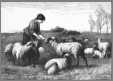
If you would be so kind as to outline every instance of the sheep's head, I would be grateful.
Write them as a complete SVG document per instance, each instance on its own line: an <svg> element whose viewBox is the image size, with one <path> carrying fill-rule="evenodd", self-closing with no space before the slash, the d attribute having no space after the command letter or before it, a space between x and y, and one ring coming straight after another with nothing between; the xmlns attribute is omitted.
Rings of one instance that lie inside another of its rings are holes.
<svg viewBox="0 0 113 81"><path fill-rule="evenodd" d="M84 38L84 42L86 43L90 40L88 38Z"/></svg>
<svg viewBox="0 0 113 81"><path fill-rule="evenodd" d="M99 48L98 47L98 43L94 43L92 47L95 49Z"/></svg>
<svg viewBox="0 0 113 81"><path fill-rule="evenodd" d="M49 37L46 41L46 43L49 43L55 41L55 43L57 39L54 37Z"/></svg>
<svg viewBox="0 0 113 81"><path fill-rule="evenodd" d="M68 53L66 53L66 55L65 53L63 57L67 59L66 62L67 60L67 65L68 69L70 66L71 68L72 60L73 55Z"/></svg>
<svg viewBox="0 0 113 81"><path fill-rule="evenodd" d="M12 58L13 57L12 53L13 45L12 43L8 43L10 44L6 45L4 52L4 53L8 60Z"/></svg>
<svg viewBox="0 0 113 81"><path fill-rule="evenodd" d="M69 53L65 53L63 57L66 58L67 58L71 55Z"/></svg>
<svg viewBox="0 0 113 81"><path fill-rule="evenodd" d="M98 42L102 41L102 38L101 37L97 37L98 41Z"/></svg>
<svg viewBox="0 0 113 81"><path fill-rule="evenodd" d="M54 37L51 37L52 40L56 42L58 42L58 39L57 38L53 36Z"/></svg>

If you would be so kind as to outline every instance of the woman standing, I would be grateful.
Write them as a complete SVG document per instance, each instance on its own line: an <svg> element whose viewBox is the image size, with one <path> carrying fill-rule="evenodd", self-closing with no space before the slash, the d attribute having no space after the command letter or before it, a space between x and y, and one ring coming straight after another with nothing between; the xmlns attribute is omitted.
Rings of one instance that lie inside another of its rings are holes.
<svg viewBox="0 0 113 81"><path fill-rule="evenodd" d="M23 31L23 39L22 44L26 44L26 43L35 39L35 38L39 39L43 39L45 38L41 35L40 30L40 24L44 22L42 21L45 21L45 16L41 13L37 15L37 17L30 21L29 26L28 24L28 28L27 26Z"/></svg>

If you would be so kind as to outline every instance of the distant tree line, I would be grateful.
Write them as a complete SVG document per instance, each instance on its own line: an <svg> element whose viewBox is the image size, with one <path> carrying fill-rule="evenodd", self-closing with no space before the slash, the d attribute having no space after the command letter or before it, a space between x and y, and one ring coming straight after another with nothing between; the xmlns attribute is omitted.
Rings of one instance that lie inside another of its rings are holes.
<svg viewBox="0 0 113 81"><path fill-rule="evenodd" d="M80 35L80 32L71 30L66 30L66 29L59 26L57 26L53 29L50 30L53 32L57 32L61 34L62 35Z"/></svg>

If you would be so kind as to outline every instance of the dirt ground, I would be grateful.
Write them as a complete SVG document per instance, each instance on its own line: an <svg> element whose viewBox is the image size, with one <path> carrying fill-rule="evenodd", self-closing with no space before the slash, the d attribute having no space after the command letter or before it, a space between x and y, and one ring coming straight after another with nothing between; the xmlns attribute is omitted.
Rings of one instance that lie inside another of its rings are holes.
<svg viewBox="0 0 113 81"><path fill-rule="evenodd" d="M7 64L4 64L0 66L0 79L5 80L111 80L111 59L94 59L90 58L88 59L89 67L86 67L81 59L80 64L80 66L71 68L72 69L65 69L61 71L57 74L53 75L47 75L45 69L44 71L43 66L37 65L36 68L33 68L29 66L24 67L20 66L16 66Z"/></svg>

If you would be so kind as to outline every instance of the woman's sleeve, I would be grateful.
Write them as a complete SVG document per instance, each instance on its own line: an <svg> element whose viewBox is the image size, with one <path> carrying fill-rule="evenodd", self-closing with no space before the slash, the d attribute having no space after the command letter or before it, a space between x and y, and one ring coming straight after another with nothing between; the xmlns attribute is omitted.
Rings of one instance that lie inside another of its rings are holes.
<svg viewBox="0 0 113 81"><path fill-rule="evenodd" d="M32 35L34 32L34 24L33 19L29 24L29 30Z"/></svg>
<svg viewBox="0 0 113 81"><path fill-rule="evenodd" d="M27 27L23 29L24 33L28 35L30 35L29 28L30 27Z"/></svg>
<svg viewBox="0 0 113 81"><path fill-rule="evenodd" d="M40 34L40 24L38 23L34 20L32 20L29 25L30 31L33 35L33 33Z"/></svg>

